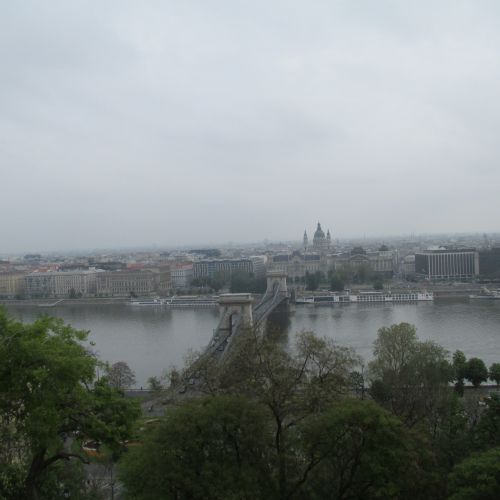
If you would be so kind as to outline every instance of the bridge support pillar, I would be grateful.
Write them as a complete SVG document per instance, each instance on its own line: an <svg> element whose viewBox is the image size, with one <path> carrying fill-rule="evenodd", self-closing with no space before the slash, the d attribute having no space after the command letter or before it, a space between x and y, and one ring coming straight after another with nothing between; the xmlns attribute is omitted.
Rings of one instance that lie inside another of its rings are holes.
<svg viewBox="0 0 500 500"><path fill-rule="evenodd" d="M268 292L274 289L276 285L279 287L279 293L288 294L286 277L287 279L287 273L283 271L277 270L273 270L266 273L267 281L267 288Z"/></svg>
<svg viewBox="0 0 500 500"><path fill-rule="evenodd" d="M240 327L245 329L253 326L252 306L253 300L251 294L247 293L236 293L232 294L223 294L219 296L220 318L221 318L220 323L219 330L227 331L229 336L233 333L234 321L236 317L240 317Z"/></svg>

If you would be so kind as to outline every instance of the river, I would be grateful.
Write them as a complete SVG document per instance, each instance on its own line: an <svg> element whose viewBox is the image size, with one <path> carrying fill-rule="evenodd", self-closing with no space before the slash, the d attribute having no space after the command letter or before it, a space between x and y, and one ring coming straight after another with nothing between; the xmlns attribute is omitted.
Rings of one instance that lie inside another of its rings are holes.
<svg viewBox="0 0 500 500"><path fill-rule="evenodd" d="M287 316L277 315L274 320L291 341L297 331L311 330L322 336L330 337L340 344L351 346L366 359L370 358L371 350L378 328L405 321L416 325L419 338L434 340L450 351L458 349L464 351L467 357L481 357L488 366L494 362L500 362L500 301L455 302L439 301L407 304L355 304L317 307L309 306L292 306ZM45 309L33 306L11 306L7 309L12 315L28 323L42 313L60 317L77 328L91 331L89 339L100 358L111 362L124 361L136 372L137 387L146 386L148 377L161 375L164 370L175 365L180 366L190 349L201 349L206 346L218 321L218 311L214 309L185 310L150 307L132 307L125 304L113 305L63 305Z"/></svg>

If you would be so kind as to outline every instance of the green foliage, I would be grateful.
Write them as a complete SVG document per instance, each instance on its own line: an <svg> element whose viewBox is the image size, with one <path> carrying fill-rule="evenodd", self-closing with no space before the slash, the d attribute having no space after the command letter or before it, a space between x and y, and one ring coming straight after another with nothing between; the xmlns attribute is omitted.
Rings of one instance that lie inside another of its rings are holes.
<svg viewBox="0 0 500 500"><path fill-rule="evenodd" d="M131 498L138 499L172 499L183 498L201 499L274 498L269 444L273 441L262 407L243 398L222 396L190 402L170 412L163 423L148 436L142 447L134 448L125 455L120 468L120 476Z"/></svg>
<svg viewBox="0 0 500 500"><path fill-rule="evenodd" d="M454 374L455 384L455 388L457 392L461 396L463 396L464 390L464 380L466 376L467 366L467 362L465 354L461 350L456 350L453 355L453 359L452 364Z"/></svg>
<svg viewBox="0 0 500 500"><path fill-rule="evenodd" d="M262 337L252 329L239 337L222 364L214 363L212 359L203 358L197 361L194 370L188 368L181 377L187 381L191 377L196 377L198 390L212 395L227 394L248 398L260 404L266 411L269 426L273 435L272 443L278 498L286 498L307 471L307 464L297 443L297 433L298 423L311 415L320 413L347 395L352 387L350 375L359 363L359 359L351 349L336 345L331 340L318 338L312 332L303 332L299 334L293 350L289 350L275 340Z"/></svg>
<svg viewBox="0 0 500 500"><path fill-rule="evenodd" d="M434 421L435 425L431 430L431 436L439 467L443 477L454 465L462 460L471 452L473 445L472 424L463 406L463 401L458 395L450 393L449 397L439 410L437 417Z"/></svg>
<svg viewBox="0 0 500 500"><path fill-rule="evenodd" d="M486 407L483 412L475 430L475 446L479 449L486 449L492 447L500 447L500 395L494 394L487 398Z"/></svg>
<svg viewBox="0 0 500 500"><path fill-rule="evenodd" d="M19 477L12 471L12 465L21 467L23 474L23 484L17 486L23 490L23 498L33 498L42 486L42 479L59 460L75 458L85 461L85 456L67 452L65 438L76 435L100 441L117 450L121 448L121 444L129 435L139 411L135 403L124 399L121 394L108 386L105 380L95 383L95 373L98 361L81 343L87 338L87 332L76 330L55 318L43 317L31 324L25 324L11 319L0 309L0 436L9 438L0 440L0 479L8 475L7 485L1 484L0 489L12 488L12 478Z"/></svg>
<svg viewBox="0 0 500 500"><path fill-rule="evenodd" d="M331 280L330 289L333 291L343 291L345 286L345 282L344 281L339 273L335 273L332 277Z"/></svg>
<svg viewBox="0 0 500 500"><path fill-rule="evenodd" d="M130 388L135 382L135 375L127 363L123 361L119 361L111 365L108 365L106 369L108 382L111 387L122 390Z"/></svg>
<svg viewBox="0 0 500 500"><path fill-rule="evenodd" d="M500 363L494 363L490 366L489 371L489 379L495 382L497 384L495 385L500 385Z"/></svg>
<svg viewBox="0 0 500 500"><path fill-rule="evenodd" d="M322 277L322 273L320 271L316 271L318 272L312 273L307 272L306 275L306 289L310 291L314 291L318 289L319 285L321 282Z"/></svg>
<svg viewBox="0 0 500 500"><path fill-rule="evenodd" d="M345 263L340 266L336 267L336 273L339 277L344 283L351 283L353 279L354 275L354 270L350 263Z"/></svg>
<svg viewBox="0 0 500 500"><path fill-rule="evenodd" d="M481 359L477 358L471 358L466 362L465 373L465 378L470 381L475 388L479 387L482 382L486 382L488 378L488 371L484 363Z"/></svg>
<svg viewBox="0 0 500 500"><path fill-rule="evenodd" d="M384 288L383 282L379 280L375 280L373 286L374 290L383 290Z"/></svg>
<svg viewBox="0 0 500 500"><path fill-rule="evenodd" d="M418 441L405 429L397 418L371 401L347 400L316 417L303 423L301 427L307 456L311 457L311 463L316 464L312 469L306 489L308 498L314 499L333 498L341 499L354 498L410 498L423 497L428 487L422 466L427 459Z"/></svg>
<svg viewBox="0 0 500 500"><path fill-rule="evenodd" d="M500 448L494 448L490 450L482 453L474 454L455 467L453 471L449 476L449 484L450 500L495 500L500 498Z"/></svg>
<svg viewBox="0 0 500 500"><path fill-rule="evenodd" d="M253 399L233 396L217 396L191 401L169 412L164 421L147 436L142 446L131 449L120 461L119 475L126 487L129 498L140 499L166 499L189 498L195 499L292 498L407 498L410 491L413 498L420 498L428 490L434 476L425 471L431 464L421 441L403 427L399 420L372 402L346 400L318 414L312 415L289 428L277 447L275 415Z"/></svg>
<svg viewBox="0 0 500 500"><path fill-rule="evenodd" d="M415 327L407 323L402 323L379 329L377 338L374 343L374 358L369 365L370 377L372 381L371 395L374 399L403 419L407 425L412 426L429 415L433 416L448 394L448 383L453 378L451 366L447 360L448 352L439 345L431 341L422 342L418 341Z"/></svg>
<svg viewBox="0 0 500 500"><path fill-rule="evenodd" d="M383 327L378 330L377 338L374 342L374 347L373 352L374 356L374 360L370 365L371 372L376 376L381 378L388 373L398 376L409 364L411 359L417 348L418 341L416 333L416 328L412 325L407 323L393 324L389 327Z"/></svg>
<svg viewBox="0 0 500 500"><path fill-rule="evenodd" d="M153 376L148 378L147 383L148 381L148 389L152 391L159 391L163 389L163 387L161 381L158 377Z"/></svg>
<svg viewBox="0 0 500 500"><path fill-rule="evenodd" d="M356 267L355 275L354 280L358 283L362 284L363 283L368 283L372 278L373 273L370 267L367 263L362 263Z"/></svg>
<svg viewBox="0 0 500 500"><path fill-rule="evenodd" d="M231 275L230 284L230 293L265 293L267 286L267 281L265 276L261 277L256 277L252 274L241 271L235 272Z"/></svg>
<svg viewBox="0 0 500 500"><path fill-rule="evenodd" d="M227 276L223 273L217 273L212 277L207 278L206 283L207 286L217 292L220 290L227 284L228 280Z"/></svg>

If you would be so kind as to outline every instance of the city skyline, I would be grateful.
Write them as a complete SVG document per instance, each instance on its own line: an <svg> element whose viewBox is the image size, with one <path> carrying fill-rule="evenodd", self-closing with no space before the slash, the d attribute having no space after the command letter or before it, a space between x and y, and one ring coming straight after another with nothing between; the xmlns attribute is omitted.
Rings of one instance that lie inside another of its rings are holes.
<svg viewBox="0 0 500 500"><path fill-rule="evenodd" d="M0 256L20 256L31 253L39 253L47 255L62 255L75 256L79 254L88 255L106 252L112 253L137 252L186 251L198 248L232 249L230 248L264 247L268 245L285 245L294 246L301 250L303 246L303 236L288 239L274 240L265 238L253 241L214 241L210 242L196 241L192 243L152 243L146 242L132 246L106 246L62 248L52 248L44 249L33 247L8 252L0 248ZM483 245L485 235L490 243L497 247L500 243L500 232L494 232L488 233L480 231L475 232L437 233L388 234L372 235L363 234L341 237L333 237L332 242L333 247L338 243L344 246L365 242L370 245L406 241L412 241L416 244L431 240L438 246L462 239L480 241ZM309 245L312 251L312 237Z"/></svg>
<svg viewBox="0 0 500 500"><path fill-rule="evenodd" d="M0 95L0 169L2 184L0 233L2 253L124 247L211 244L223 242L294 241L318 219L331 229L333 239L395 234L498 232L500 170L497 166L500 148L494 132L500 124L500 66L499 5L425 1L412 5L389 2L315 2L242 3L219 0L215 5L200 1L164 4L57 2L4 3L0 8L0 51L3 62Z"/></svg>

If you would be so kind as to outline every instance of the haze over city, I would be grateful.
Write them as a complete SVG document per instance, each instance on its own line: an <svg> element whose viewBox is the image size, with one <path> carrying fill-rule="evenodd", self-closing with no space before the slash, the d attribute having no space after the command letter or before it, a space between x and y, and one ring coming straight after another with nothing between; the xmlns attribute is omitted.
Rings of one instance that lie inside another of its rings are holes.
<svg viewBox="0 0 500 500"><path fill-rule="evenodd" d="M319 220L331 228L334 238L382 234L498 231L500 169L498 165L499 94L500 6L494 2L332 2L199 1L167 2L4 2L0 7L0 167L3 190L0 200L2 252L111 247L298 239Z"/></svg>

